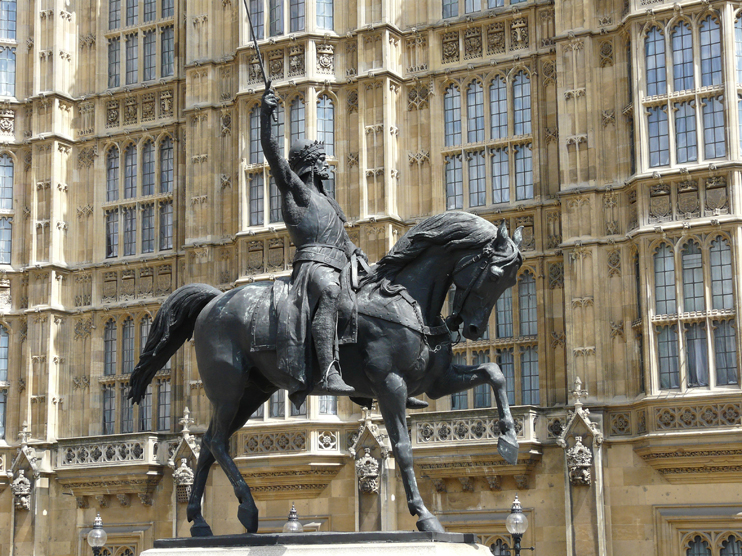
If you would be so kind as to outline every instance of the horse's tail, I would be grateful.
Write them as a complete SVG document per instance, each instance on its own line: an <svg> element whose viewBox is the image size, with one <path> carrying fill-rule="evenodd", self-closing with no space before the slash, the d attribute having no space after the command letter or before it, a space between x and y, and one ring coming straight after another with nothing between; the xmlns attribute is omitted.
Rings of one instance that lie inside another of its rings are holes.
<svg viewBox="0 0 742 556"><path fill-rule="evenodd" d="M147 387L157 373L186 341L191 338L198 315L209 302L223 292L206 284L189 284L178 289L166 299L154 318L145 346L138 363L131 374L128 397L135 403L139 403L144 395Z"/></svg>

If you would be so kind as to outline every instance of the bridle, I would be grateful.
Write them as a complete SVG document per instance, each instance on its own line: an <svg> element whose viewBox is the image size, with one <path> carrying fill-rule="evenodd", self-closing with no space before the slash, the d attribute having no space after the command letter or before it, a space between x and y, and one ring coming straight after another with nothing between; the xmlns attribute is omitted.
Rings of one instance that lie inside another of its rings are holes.
<svg viewBox="0 0 742 556"><path fill-rule="evenodd" d="M461 311L474 285L480 283L483 275L491 264L497 264L500 268L505 267L513 262L521 255L517 248L513 247L512 253L503 257L498 257L493 245L493 243L488 243L480 253L474 255L469 259L459 261L454 269L452 274L454 277L468 267L479 263L479 268L469 283L461 296L456 296L454 300L454 306L451 313L446 320L450 330L454 330L458 328L457 322Z"/></svg>

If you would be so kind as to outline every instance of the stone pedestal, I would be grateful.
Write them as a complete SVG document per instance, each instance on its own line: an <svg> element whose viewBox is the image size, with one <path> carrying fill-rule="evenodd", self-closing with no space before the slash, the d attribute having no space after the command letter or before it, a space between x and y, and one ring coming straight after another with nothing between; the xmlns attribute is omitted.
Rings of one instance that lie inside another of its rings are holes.
<svg viewBox="0 0 742 556"><path fill-rule="evenodd" d="M490 552L487 548L476 543L476 535L456 533L405 532L350 532L346 533L326 533L231 535L206 538L180 538L155 541L155 547L144 552L141 556L281 556L291 554L306 556L440 556L489 556Z"/></svg>

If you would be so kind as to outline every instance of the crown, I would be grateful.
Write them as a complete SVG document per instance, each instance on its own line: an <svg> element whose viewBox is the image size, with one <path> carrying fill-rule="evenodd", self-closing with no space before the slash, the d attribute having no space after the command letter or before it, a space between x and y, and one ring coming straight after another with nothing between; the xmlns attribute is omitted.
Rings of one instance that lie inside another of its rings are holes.
<svg viewBox="0 0 742 556"><path fill-rule="evenodd" d="M290 154L289 161L290 166L294 167L299 162L308 158L318 157L320 153L324 152L324 142L316 140L306 145L301 149Z"/></svg>

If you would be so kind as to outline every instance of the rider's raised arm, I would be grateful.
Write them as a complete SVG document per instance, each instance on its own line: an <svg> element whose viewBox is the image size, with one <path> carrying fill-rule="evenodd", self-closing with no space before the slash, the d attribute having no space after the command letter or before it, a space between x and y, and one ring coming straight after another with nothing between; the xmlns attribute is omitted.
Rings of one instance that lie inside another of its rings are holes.
<svg viewBox="0 0 742 556"><path fill-rule="evenodd" d="M264 154L269 164L278 189L284 194L291 191L300 203L300 199L304 197L304 184L298 176L292 172L287 160L281 155L279 146L273 134L271 119L273 113L278 105L278 100L275 94L268 85L263 96L261 106L261 143Z"/></svg>

